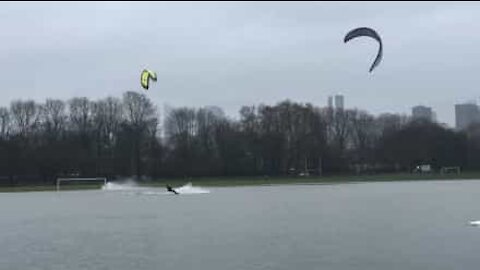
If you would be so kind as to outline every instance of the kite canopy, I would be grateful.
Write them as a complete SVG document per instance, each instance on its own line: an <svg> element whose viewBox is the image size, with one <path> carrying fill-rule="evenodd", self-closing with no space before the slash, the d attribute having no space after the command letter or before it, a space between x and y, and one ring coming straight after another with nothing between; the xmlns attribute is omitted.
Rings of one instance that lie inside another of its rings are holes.
<svg viewBox="0 0 480 270"><path fill-rule="evenodd" d="M354 29L347 33L344 39L344 43L346 43L352 39L364 36L369 37L374 39L379 43L379 47L376 58L375 59L369 70L369 72L373 72L371 71L377 66L378 66L382 59L383 55L383 50L382 41L380 37L376 31L370 28L366 27L362 27Z"/></svg>
<svg viewBox="0 0 480 270"><path fill-rule="evenodd" d="M141 84L144 89L148 90L150 84L150 80L156 82L157 80L157 76L155 72L145 69L144 69L141 74Z"/></svg>

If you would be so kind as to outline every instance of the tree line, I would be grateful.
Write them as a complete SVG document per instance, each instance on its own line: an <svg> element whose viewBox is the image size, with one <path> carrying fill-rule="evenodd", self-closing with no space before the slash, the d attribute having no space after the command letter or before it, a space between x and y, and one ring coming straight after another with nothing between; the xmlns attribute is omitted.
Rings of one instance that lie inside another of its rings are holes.
<svg viewBox="0 0 480 270"><path fill-rule="evenodd" d="M190 108L184 107L168 109L161 124L158 109L148 97L136 92L125 92L121 98L111 97L94 101L81 97L66 101L49 99L40 104L30 100L13 101L9 107L0 108L0 185L15 185L29 183L51 184L60 176L73 176L86 177L105 176L112 179L116 177L134 177L138 180L172 177L221 176L278 176L323 175L345 173L407 172L420 164L430 164L435 168L446 166L459 166L463 169L475 170L480 168L480 127L474 125L465 131L455 131L436 123L424 120L413 120L404 115L390 114L372 115L363 110L330 108L298 103L287 100L274 105L242 106L236 119L227 117L219 107Z"/></svg>

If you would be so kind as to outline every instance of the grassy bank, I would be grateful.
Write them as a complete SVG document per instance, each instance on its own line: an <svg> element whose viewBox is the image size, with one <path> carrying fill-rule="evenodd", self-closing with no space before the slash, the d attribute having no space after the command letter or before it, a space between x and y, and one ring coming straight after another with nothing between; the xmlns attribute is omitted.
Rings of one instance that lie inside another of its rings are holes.
<svg viewBox="0 0 480 270"><path fill-rule="evenodd" d="M443 180L457 180L480 179L480 172L465 172L459 175L453 174L442 175L438 174L418 175L420 174L386 174L370 175L354 176L354 175L315 177L234 177L224 178L220 177L214 178L199 178L177 179L160 179L156 181L141 183L140 185L148 187L164 187L166 183L173 186L179 186L183 185L187 182L192 182L195 186L214 187L246 186L281 184L309 184L363 182L377 182L400 181L410 181ZM0 192L18 192L41 191L56 191L56 186L53 185L49 186L26 186L0 187ZM61 191L76 190L99 189L102 184L89 184L65 185L61 187Z"/></svg>

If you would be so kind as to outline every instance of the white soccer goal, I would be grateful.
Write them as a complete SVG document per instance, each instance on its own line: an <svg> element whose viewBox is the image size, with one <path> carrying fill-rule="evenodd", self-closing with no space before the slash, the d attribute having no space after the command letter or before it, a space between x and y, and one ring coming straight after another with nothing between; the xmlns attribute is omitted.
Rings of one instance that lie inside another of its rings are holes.
<svg viewBox="0 0 480 270"><path fill-rule="evenodd" d="M105 177L96 177L94 178L57 178L56 185L56 190L59 191L61 182L68 182L87 181L94 181L98 182L100 181L104 183L102 184L106 185L107 181L107 178Z"/></svg>

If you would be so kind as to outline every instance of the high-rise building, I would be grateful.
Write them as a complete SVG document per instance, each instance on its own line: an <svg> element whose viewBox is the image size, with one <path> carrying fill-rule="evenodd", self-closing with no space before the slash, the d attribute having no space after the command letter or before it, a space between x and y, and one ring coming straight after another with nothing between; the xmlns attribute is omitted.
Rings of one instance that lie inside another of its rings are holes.
<svg viewBox="0 0 480 270"><path fill-rule="evenodd" d="M341 95L335 95L335 107L338 109L343 109L344 107L344 97Z"/></svg>
<svg viewBox="0 0 480 270"><path fill-rule="evenodd" d="M422 106L416 106L412 108L412 118L415 119L422 119L430 121L434 121L434 114L431 108L430 107Z"/></svg>
<svg viewBox="0 0 480 270"><path fill-rule="evenodd" d="M328 108L333 108L333 98L334 97L330 96L328 98Z"/></svg>
<svg viewBox="0 0 480 270"><path fill-rule="evenodd" d="M432 111L432 121L434 122L438 122L437 119L438 121L437 117L437 113L434 111Z"/></svg>
<svg viewBox="0 0 480 270"><path fill-rule="evenodd" d="M455 106L456 128L460 130L465 129L471 124L480 122L480 114L479 109L477 105L472 103L466 103L462 104L456 104Z"/></svg>

